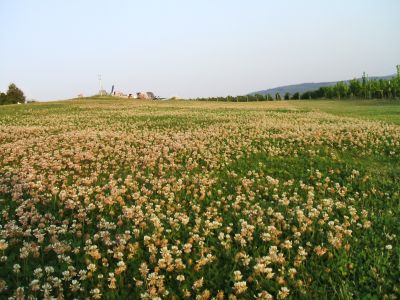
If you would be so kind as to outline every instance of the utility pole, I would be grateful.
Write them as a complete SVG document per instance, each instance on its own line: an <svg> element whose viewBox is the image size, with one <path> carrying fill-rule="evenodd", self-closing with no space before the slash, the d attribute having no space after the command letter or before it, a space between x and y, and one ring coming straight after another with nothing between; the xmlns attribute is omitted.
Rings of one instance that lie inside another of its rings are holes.
<svg viewBox="0 0 400 300"><path fill-rule="evenodd" d="M100 74L98 75L99 85L99 94L101 97L103 92L102 79L102 75Z"/></svg>
<svg viewBox="0 0 400 300"><path fill-rule="evenodd" d="M363 72L362 79L362 90L363 88L364 99L368 98L367 97L366 86L366 77L365 72Z"/></svg>

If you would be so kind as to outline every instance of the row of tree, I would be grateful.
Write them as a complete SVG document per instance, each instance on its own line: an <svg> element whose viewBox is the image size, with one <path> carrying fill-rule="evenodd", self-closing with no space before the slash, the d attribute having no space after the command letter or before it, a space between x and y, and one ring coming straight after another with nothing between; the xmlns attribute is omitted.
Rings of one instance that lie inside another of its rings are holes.
<svg viewBox="0 0 400 300"><path fill-rule="evenodd" d="M7 92L5 93L0 93L0 105L10 104L25 103L26 99L23 92L18 88L15 84L11 83L8 88Z"/></svg>
<svg viewBox="0 0 400 300"><path fill-rule="evenodd" d="M331 99L347 99L351 98L368 99L395 99L400 97L400 70L399 68L397 76L386 80L382 79L377 80L375 79L368 79L364 72L362 79L354 79L347 82L339 82L332 86L321 87L317 90L312 91L308 91L302 94L300 98L303 99L320 99L324 98Z"/></svg>
<svg viewBox="0 0 400 300"><path fill-rule="evenodd" d="M286 92L283 96L278 93L274 95L267 94L263 95L260 94L241 96L214 97L193 99L191 100L206 101L242 102L262 101L285 100L314 99L350 99L354 98L361 99L396 99L400 98L400 66L397 66L397 76L386 80L382 79L370 79L364 73L361 79L355 79L345 82L339 82L332 86L327 86L321 87L317 90L309 91L302 93L295 93L292 95Z"/></svg>

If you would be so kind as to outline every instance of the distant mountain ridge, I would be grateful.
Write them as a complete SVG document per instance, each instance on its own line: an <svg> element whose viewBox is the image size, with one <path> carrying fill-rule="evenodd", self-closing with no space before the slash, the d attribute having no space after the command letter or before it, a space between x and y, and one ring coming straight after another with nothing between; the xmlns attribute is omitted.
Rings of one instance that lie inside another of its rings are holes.
<svg viewBox="0 0 400 300"><path fill-rule="evenodd" d="M292 95L298 92L301 94L305 92L310 91L318 90L320 87L331 86L335 85L338 81L331 82L325 82L313 83L315 82L289 85L272 88L249 93L249 95L253 95L258 94L265 95L269 94L273 96L278 93L282 96L287 92ZM382 79L386 80L394 77L397 75L389 75L385 76L380 76L368 77L371 79ZM344 80L341 82L347 82L351 80ZM356 79L361 80L361 77Z"/></svg>

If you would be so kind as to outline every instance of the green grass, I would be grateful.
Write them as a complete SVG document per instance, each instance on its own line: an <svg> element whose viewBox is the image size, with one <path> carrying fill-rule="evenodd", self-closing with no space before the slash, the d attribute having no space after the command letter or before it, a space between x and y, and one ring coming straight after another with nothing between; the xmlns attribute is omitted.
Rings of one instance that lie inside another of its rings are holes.
<svg viewBox="0 0 400 300"><path fill-rule="evenodd" d="M226 111L230 112L238 108L253 109L260 109L273 110L283 112L287 112L295 110L306 111L320 111L339 116L358 118L369 120L373 120L384 121L389 123L400 124L400 100L292 100L285 101L242 103L226 103L228 109L224 108L224 104L219 103L219 111ZM71 112L71 103L74 103L74 110L81 110L85 108L85 103L96 101L105 105L115 103L116 100L124 103L124 104L139 100L130 100L106 97L95 97L76 100L33 103L28 105L34 108L34 114L42 112L47 113L55 109L59 113L66 111ZM178 105L182 111L193 106L197 109L201 109L201 104L179 100L174 100L170 101L153 101L155 102L144 101L143 109L145 110L150 108L154 109L161 108L164 110L176 110ZM9 105L0 107L0 115L8 115L25 114L29 113L24 105Z"/></svg>
<svg viewBox="0 0 400 300"><path fill-rule="evenodd" d="M367 120L373 120L384 121L389 123L400 124L400 100L338 100L334 101L324 100L319 100L307 101L302 100L298 101L291 101L290 105L296 107L317 110L340 116L366 119Z"/></svg>

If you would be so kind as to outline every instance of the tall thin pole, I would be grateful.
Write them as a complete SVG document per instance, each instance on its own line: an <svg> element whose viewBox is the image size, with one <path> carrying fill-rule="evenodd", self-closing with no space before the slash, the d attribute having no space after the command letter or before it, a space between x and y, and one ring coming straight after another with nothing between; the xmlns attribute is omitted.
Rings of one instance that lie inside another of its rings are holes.
<svg viewBox="0 0 400 300"><path fill-rule="evenodd" d="M102 95L103 88L102 83L102 75L100 74L98 75L99 85L99 95Z"/></svg>

